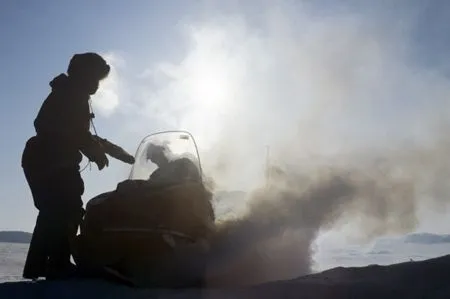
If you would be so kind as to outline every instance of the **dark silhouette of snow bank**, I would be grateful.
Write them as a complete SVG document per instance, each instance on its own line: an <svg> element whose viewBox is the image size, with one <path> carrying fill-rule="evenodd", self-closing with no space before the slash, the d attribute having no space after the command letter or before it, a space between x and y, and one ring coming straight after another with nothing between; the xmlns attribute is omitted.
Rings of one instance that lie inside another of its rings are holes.
<svg viewBox="0 0 450 299"><path fill-rule="evenodd" d="M169 298L264 298L363 298L367 299L374 298L450 298L450 255L417 262L409 262L384 266L372 265L364 267L355 267L349 268L339 267L316 274L306 276L291 280L273 282L251 287L230 288L169 290L135 289L104 281L88 280L78 280L55 282L12 282L0 284L0 298L19 298L42 299L65 298L102 299L125 298L130 299L139 298L156 298L160 299Z"/></svg>

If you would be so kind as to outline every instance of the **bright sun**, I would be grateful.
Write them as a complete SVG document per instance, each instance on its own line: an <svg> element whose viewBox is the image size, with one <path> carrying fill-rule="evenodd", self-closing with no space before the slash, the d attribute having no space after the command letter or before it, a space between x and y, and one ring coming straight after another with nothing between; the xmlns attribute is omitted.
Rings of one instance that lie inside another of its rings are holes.
<svg viewBox="0 0 450 299"><path fill-rule="evenodd" d="M223 105L225 102L229 92L229 90L227 87L228 83L224 76L219 71L212 69L210 70L207 69L195 71L193 75L190 79L189 86L189 94L193 101L200 105L205 107L218 108L217 105Z"/></svg>
<svg viewBox="0 0 450 299"><path fill-rule="evenodd" d="M203 140L202 144L209 143L208 141L214 140L220 130L222 123L221 118L228 113L231 108L231 100L230 96L232 89L232 83L227 78L226 66L213 65L209 66L205 65L200 65L190 71L185 82L185 86L190 104L190 111L185 117L186 125L194 130L196 135Z"/></svg>

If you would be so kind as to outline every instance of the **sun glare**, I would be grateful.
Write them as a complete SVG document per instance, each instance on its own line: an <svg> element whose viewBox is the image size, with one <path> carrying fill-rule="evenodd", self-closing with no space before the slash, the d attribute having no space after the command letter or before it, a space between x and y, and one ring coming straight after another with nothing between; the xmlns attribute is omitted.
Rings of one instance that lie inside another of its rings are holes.
<svg viewBox="0 0 450 299"><path fill-rule="evenodd" d="M217 105L223 105L228 94L227 81L218 70L214 69L198 71L195 72L189 81L189 93L193 100L193 101L202 106L211 107L217 107Z"/></svg>
<svg viewBox="0 0 450 299"><path fill-rule="evenodd" d="M203 144L206 140L210 141L214 140L221 128L223 116L229 114L232 107L232 102L231 93L233 89L233 83L227 75L230 72L228 67L220 60L215 60L212 65L207 65L201 62L197 64L196 68L192 67L188 70L184 86L190 103L189 112L185 117L184 121L186 126L193 129L195 133L199 138L204 139Z"/></svg>

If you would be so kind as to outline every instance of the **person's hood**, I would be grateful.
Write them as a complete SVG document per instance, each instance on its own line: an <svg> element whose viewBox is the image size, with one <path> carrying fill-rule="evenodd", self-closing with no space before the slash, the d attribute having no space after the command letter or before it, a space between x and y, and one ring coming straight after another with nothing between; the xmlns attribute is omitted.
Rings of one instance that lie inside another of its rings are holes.
<svg viewBox="0 0 450 299"><path fill-rule="evenodd" d="M57 76L49 83L49 84L53 90L62 89L68 86L69 80L68 76L65 74L61 74Z"/></svg>

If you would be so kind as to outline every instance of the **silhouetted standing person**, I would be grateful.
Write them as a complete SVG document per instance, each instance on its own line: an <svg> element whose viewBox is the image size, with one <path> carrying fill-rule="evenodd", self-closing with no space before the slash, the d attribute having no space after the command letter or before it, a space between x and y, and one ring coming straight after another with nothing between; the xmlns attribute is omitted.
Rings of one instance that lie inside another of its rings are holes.
<svg viewBox="0 0 450 299"><path fill-rule="evenodd" d="M43 276L48 279L65 278L74 273L75 266L70 262L71 250L71 242L75 237L84 212L82 198L84 191L84 183L80 174L80 164L83 154L91 161L95 162L100 170L108 165L108 159L100 145L90 132L91 113L89 107L90 96L97 91L100 81L108 76L111 68L102 57L94 53L75 54L71 60L66 74L60 74L50 82L51 92L44 102L34 122L36 134L27 141L22 158L22 165L26 179L31 190L35 206L39 211L23 273L23 278L36 279Z"/></svg>

